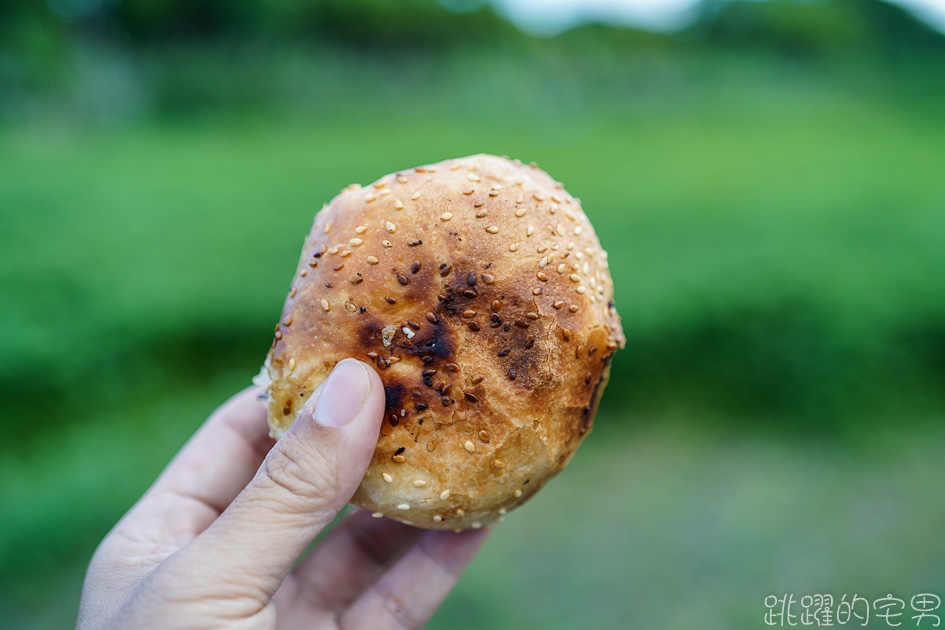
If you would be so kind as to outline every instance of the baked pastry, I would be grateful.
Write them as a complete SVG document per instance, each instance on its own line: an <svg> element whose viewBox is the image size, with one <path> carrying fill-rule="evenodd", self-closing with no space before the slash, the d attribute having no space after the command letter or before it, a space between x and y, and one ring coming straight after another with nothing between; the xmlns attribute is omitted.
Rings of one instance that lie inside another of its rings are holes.
<svg viewBox="0 0 945 630"><path fill-rule="evenodd" d="M269 422L274 438L284 434L307 398L324 381L335 364L349 356L368 362L377 369L386 391L385 417L372 463L351 503L414 526L437 529L464 529L484 526L527 500L565 466L591 428L615 350L625 345L606 256L579 202L537 166L488 155L476 155L389 174L368 186L350 185L318 213L304 247L266 363Z"/></svg>

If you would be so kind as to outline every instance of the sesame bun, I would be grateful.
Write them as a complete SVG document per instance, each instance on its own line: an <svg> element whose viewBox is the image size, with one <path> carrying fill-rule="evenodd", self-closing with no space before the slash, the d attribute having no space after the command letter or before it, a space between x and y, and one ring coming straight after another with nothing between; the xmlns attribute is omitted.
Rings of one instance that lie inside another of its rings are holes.
<svg viewBox="0 0 945 630"><path fill-rule="evenodd" d="M269 423L273 437L280 437L294 421L303 403L342 359L353 356L374 366L386 388L386 410L374 458L351 503L416 527L454 530L483 527L523 503L563 468L590 430L615 350L624 344L606 256L579 202L537 166L488 155L477 155L390 174L365 187L350 185L318 213L301 255L267 361Z"/></svg>

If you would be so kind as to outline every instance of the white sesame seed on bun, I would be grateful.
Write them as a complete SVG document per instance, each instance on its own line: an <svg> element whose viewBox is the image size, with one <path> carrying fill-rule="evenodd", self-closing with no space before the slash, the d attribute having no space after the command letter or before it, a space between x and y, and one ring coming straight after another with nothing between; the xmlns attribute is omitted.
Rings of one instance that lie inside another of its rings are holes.
<svg viewBox="0 0 945 630"><path fill-rule="evenodd" d="M344 357L366 360L377 370L387 392L385 417L372 463L351 503L392 519L431 529L467 529L485 526L521 504L563 469L591 427L615 350L625 345L606 256L579 202L537 166L488 155L476 155L386 175L368 187L349 186L316 215L312 231L306 240L267 362L270 428L275 437L281 436L296 418L302 404Z"/></svg>

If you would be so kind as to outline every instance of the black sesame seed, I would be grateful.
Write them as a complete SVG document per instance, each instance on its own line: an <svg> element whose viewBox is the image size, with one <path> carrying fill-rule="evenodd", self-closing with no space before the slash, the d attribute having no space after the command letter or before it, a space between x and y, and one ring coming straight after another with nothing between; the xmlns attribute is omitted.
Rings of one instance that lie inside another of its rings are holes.
<svg viewBox="0 0 945 630"><path fill-rule="evenodd" d="M400 447L395 451L394 456L402 454L405 450L405 447Z"/></svg>
<svg viewBox="0 0 945 630"><path fill-rule="evenodd" d="M397 273L397 279L400 284L405 286L409 284L409 279L405 276L403 274Z"/></svg>
<svg viewBox="0 0 945 630"><path fill-rule="evenodd" d="M384 298L387 303L392 305L396 303L396 299L395 299L391 297L386 297Z"/></svg>
<svg viewBox="0 0 945 630"><path fill-rule="evenodd" d="M477 297L478 293L475 289L468 289L463 291L463 296L469 299L471 299Z"/></svg>
<svg viewBox="0 0 945 630"><path fill-rule="evenodd" d="M332 283L328 281L327 281L323 284L328 288L332 288Z"/></svg>
<svg viewBox="0 0 945 630"><path fill-rule="evenodd" d="M476 284L477 280L476 276L474 272L470 272L467 278L467 284L471 286L477 285Z"/></svg>
<svg viewBox="0 0 945 630"><path fill-rule="evenodd" d="M515 380L517 376L516 370L513 368L509 368L508 373L508 378L511 380Z"/></svg>
<svg viewBox="0 0 945 630"><path fill-rule="evenodd" d="M426 369L422 371L422 375L425 376L431 376L436 373L437 369Z"/></svg>
<svg viewBox="0 0 945 630"><path fill-rule="evenodd" d="M510 328L510 323L506 321L503 325L503 330L506 332L508 332Z"/></svg>
<svg viewBox="0 0 945 630"><path fill-rule="evenodd" d="M442 264L440 266L440 276L443 277L447 276L451 271L452 267L450 266L452 265Z"/></svg>
<svg viewBox="0 0 945 630"><path fill-rule="evenodd" d="M433 357L428 356L425 356L420 359L423 361L423 362L428 364L434 361Z"/></svg>
<svg viewBox="0 0 945 630"><path fill-rule="evenodd" d="M418 273L421 268L421 262L417 261L414 261L411 266L411 272L414 274Z"/></svg>
<svg viewBox="0 0 945 630"><path fill-rule="evenodd" d="M532 338L527 341L525 345L525 349L528 350L532 348L533 347L535 342L534 338Z"/></svg>
<svg viewBox="0 0 945 630"><path fill-rule="evenodd" d="M431 387L433 386L432 377L433 376L424 376L423 378L423 382L426 386Z"/></svg>
<svg viewBox="0 0 945 630"><path fill-rule="evenodd" d="M417 403L415 406L415 410L419 412L421 412L427 409L428 405L424 403L420 402L422 403ZM419 421L422 422L422 419Z"/></svg>
<svg viewBox="0 0 945 630"><path fill-rule="evenodd" d="M407 324L411 329L415 330L419 330L420 326L420 324L412 321L408 319Z"/></svg>
<svg viewBox="0 0 945 630"><path fill-rule="evenodd" d="M481 329L478 323L474 322L469 322L468 324L467 322L467 327L470 331L477 332Z"/></svg>

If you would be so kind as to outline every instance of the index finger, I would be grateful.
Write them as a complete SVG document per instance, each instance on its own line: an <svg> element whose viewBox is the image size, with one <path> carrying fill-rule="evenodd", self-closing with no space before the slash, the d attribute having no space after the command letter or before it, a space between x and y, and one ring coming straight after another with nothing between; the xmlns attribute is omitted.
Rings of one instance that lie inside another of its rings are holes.
<svg viewBox="0 0 945 630"><path fill-rule="evenodd" d="M173 521L176 541L165 541L180 547L209 527L249 482L275 442L269 435L266 407L258 400L262 390L258 387L250 387L235 395L217 409L174 458L128 516L133 519L145 518L151 521Z"/></svg>

